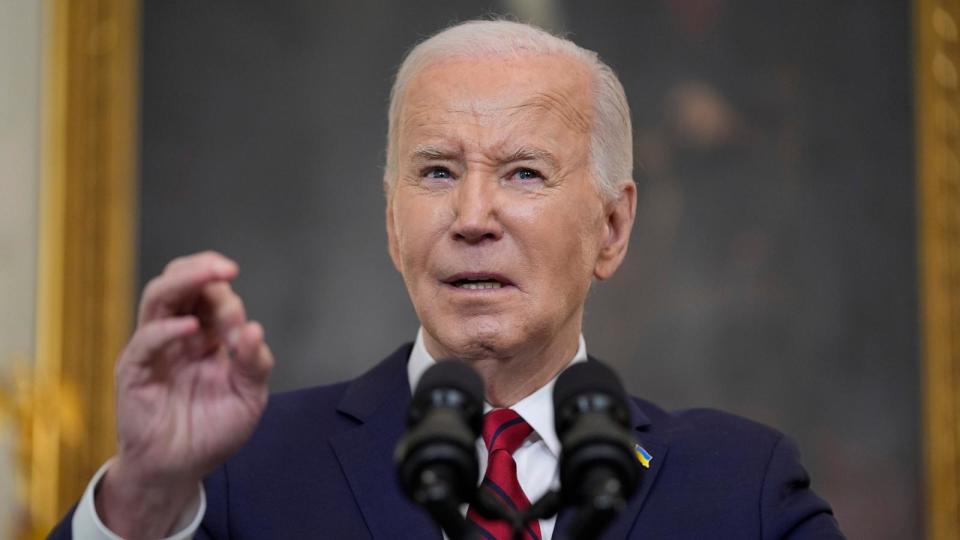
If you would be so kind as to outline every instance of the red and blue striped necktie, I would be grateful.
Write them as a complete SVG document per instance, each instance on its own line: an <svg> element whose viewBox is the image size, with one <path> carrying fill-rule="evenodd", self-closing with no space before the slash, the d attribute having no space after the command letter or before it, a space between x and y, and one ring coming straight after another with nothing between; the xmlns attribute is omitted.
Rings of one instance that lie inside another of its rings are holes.
<svg viewBox="0 0 960 540"><path fill-rule="evenodd" d="M523 510L531 504L518 482L516 463L512 455L533 430L527 422L511 409L495 409L485 414L483 428L483 439L488 450L488 464L481 487L491 493L495 499L514 510ZM501 521L491 521L479 515L474 509L470 507L466 517L475 523L481 535L488 540L512 540L512 530L509 524ZM530 540L541 540L540 524L535 520L525 527L524 536Z"/></svg>

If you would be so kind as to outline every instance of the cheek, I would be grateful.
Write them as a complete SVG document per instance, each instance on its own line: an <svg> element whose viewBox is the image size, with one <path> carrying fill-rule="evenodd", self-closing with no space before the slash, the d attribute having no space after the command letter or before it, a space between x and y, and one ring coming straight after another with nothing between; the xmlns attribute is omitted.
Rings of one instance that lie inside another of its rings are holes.
<svg viewBox="0 0 960 540"><path fill-rule="evenodd" d="M568 273L579 274L582 266L591 266L599 251L604 227L602 212L597 210L587 197L574 198L563 201L547 201L543 204L517 208L517 212L512 214L523 229L529 232L527 240L532 248L545 258L569 270Z"/></svg>
<svg viewBox="0 0 960 540"><path fill-rule="evenodd" d="M584 216L580 235L579 236L580 250L583 255L583 269L588 275L592 277L606 234L606 226L601 212L599 216Z"/></svg>
<svg viewBox="0 0 960 540"><path fill-rule="evenodd" d="M409 269L422 266L427 262L427 258L432 247L436 245L443 235L449 221L449 213L443 204L437 204L438 201L424 201L419 198L408 198L398 199L395 207L395 235L400 257L404 262L404 267Z"/></svg>
<svg viewBox="0 0 960 540"><path fill-rule="evenodd" d="M522 246L520 250L530 255L523 262L527 272L536 277L533 281L539 292L538 297L563 309L563 304L579 302L589 288L598 251L597 223L582 211L568 209L564 212L555 211L539 213L539 218L525 223L516 236Z"/></svg>

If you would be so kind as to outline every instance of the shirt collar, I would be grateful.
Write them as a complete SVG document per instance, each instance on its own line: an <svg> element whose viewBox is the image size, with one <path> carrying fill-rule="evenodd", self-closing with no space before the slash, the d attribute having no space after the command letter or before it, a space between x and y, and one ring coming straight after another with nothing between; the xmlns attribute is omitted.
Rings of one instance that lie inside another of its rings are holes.
<svg viewBox="0 0 960 540"><path fill-rule="evenodd" d="M554 377L544 385L512 406L511 408L529 423L533 430L544 442L554 456L559 458L560 448L560 443L554 427L554 409L552 399L553 388L558 377ZM423 327L418 330L415 343L411 351L407 367L408 377L412 393L425 371L437 362L427 350L423 338ZM577 352L568 364L586 361L587 357L584 337L580 334ZM493 408L485 402L485 412Z"/></svg>

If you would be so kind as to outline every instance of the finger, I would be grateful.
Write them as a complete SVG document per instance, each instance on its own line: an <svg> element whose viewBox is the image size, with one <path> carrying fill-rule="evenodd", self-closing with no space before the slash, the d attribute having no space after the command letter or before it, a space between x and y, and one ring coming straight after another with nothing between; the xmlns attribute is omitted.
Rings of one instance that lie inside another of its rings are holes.
<svg viewBox="0 0 960 540"><path fill-rule="evenodd" d="M258 322L252 321L245 324L240 333L234 353L234 360L237 372L245 381L261 387L266 381L274 364L274 359L272 353L264 340L264 332L262 327Z"/></svg>
<svg viewBox="0 0 960 540"><path fill-rule="evenodd" d="M171 317L152 321L144 325L135 332L123 355L123 359L130 362L139 363L147 362L158 354L162 349L176 340L189 337L197 333L200 327L198 319L194 316Z"/></svg>
<svg viewBox="0 0 960 540"><path fill-rule="evenodd" d="M228 257L216 251L210 250L205 250L205 251L193 253L188 255L177 257L171 260L165 267L162 273L166 273L178 270L179 268L193 264L198 260L209 260L213 261L223 259L230 260Z"/></svg>
<svg viewBox="0 0 960 540"><path fill-rule="evenodd" d="M192 311L199 319L202 331L186 340L185 347L186 354L194 359L204 357L224 346L235 348L241 330L246 321L246 315L243 301L226 282L220 281L206 284L201 290Z"/></svg>
<svg viewBox="0 0 960 540"><path fill-rule="evenodd" d="M217 338L232 348L236 347L240 332L247 321L244 303L227 282L213 282L203 287L200 296L200 304L197 311L202 326L210 332L213 338Z"/></svg>
<svg viewBox="0 0 960 540"><path fill-rule="evenodd" d="M236 277L238 270L236 263L220 255L208 254L201 254L186 259L180 264L149 282L144 291L139 312L139 325L159 318L174 315L192 303L205 285L217 281L229 281Z"/></svg>

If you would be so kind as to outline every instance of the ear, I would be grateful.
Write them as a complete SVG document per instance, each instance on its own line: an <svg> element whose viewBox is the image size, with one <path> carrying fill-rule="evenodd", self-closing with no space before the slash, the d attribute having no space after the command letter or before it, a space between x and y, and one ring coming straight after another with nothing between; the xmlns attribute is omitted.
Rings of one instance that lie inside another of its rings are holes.
<svg viewBox="0 0 960 540"><path fill-rule="evenodd" d="M383 184L386 202L385 214L386 228L388 239L388 252L393 264L397 271L402 273L401 270L399 254L399 248L394 218L393 201L394 203L394 191L395 187L391 187L385 175Z"/></svg>
<svg viewBox="0 0 960 540"><path fill-rule="evenodd" d="M636 184L630 179L621 184L618 197L605 205L603 242L597 260L594 271L594 276L600 280L605 280L612 276L621 264L626 254L635 216L637 200Z"/></svg>

